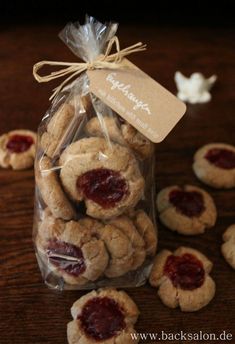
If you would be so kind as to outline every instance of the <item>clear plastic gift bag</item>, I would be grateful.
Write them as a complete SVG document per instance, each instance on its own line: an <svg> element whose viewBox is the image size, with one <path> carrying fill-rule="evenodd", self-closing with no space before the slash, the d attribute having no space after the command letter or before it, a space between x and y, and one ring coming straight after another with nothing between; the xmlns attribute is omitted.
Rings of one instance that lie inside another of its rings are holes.
<svg viewBox="0 0 235 344"><path fill-rule="evenodd" d="M157 233L155 217L154 144L151 142L100 100L89 92L89 79L85 72L74 81L59 92L52 102L38 129L38 144L35 165L35 176L36 182L33 238L39 266L44 280L48 286L58 289L89 289L103 286L126 287L140 286L146 282L157 245ZM89 62L104 52L108 42L115 34L118 25L112 23L102 24L88 16L84 25L68 24L59 36L73 52L85 61Z"/></svg>

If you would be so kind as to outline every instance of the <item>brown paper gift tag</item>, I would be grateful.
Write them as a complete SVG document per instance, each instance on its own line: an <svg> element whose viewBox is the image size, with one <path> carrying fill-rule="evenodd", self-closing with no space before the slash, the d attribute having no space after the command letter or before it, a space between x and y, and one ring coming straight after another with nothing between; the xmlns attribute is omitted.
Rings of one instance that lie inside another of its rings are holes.
<svg viewBox="0 0 235 344"><path fill-rule="evenodd" d="M123 59L122 67L118 69L99 69L86 71L90 80L90 91L93 93L122 117L126 120L145 136L155 143L161 142L168 134L184 114L186 110L185 104L154 80L127 59Z"/></svg>

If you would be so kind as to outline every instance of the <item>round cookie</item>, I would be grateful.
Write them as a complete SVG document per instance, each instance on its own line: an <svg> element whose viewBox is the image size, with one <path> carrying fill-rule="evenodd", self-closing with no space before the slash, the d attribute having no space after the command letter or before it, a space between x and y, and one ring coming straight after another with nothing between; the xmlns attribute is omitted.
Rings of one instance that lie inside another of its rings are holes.
<svg viewBox="0 0 235 344"><path fill-rule="evenodd" d="M104 274L110 278L119 277L130 271L135 270L142 265L146 257L146 247L144 239L135 226L133 221L128 216L120 216L105 223L100 222L89 217L80 220L80 223L84 225L91 230L96 226L96 237L104 241L104 242L109 255L109 262Z"/></svg>
<svg viewBox="0 0 235 344"><path fill-rule="evenodd" d="M231 145L222 143L212 143L206 145L202 147L195 153L194 158L193 169L195 174L201 181L210 186L216 188L231 188L235 187L235 147Z"/></svg>
<svg viewBox="0 0 235 344"><path fill-rule="evenodd" d="M235 224L234 224L230 226L229 226L225 232L224 231L223 238L224 242L222 245L221 250L224 257L228 264L234 269L235 269Z"/></svg>
<svg viewBox="0 0 235 344"><path fill-rule="evenodd" d="M213 227L216 221L217 215L216 207L212 198L209 194L202 189L195 186L187 185L181 188L178 186L172 186L162 189L157 196L157 207L160 215L159 216L162 223L170 229L184 235L195 235L204 233L207 228Z"/></svg>
<svg viewBox="0 0 235 344"><path fill-rule="evenodd" d="M78 118L75 115L75 110L73 105L68 103L63 103L49 121L46 130L42 135L40 139L40 143L43 150L48 157L53 158L57 157L69 141L69 139L77 128L76 127L77 122Z"/></svg>
<svg viewBox="0 0 235 344"><path fill-rule="evenodd" d="M37 135L33 132L28 130L14 130L0 136L0 166L4 168L11 168L15 170L20 170L29 168L34 165L35 151L35 147L37 139Z"/></svg>
<svg viewBox="0 0 235 344"><path fill-rule="evenodd" d="M106 269L105 274L109 278L121 276L129 271L135 270L142 265L146 257L145 243L143 239L139 233L131 220L126 216L119 216L108 223L105 227L98 230L100 237L105 242L110 258L109 264Z"/></svg>
<svg viewBox="0 0 235 344"><path fill-rule="evenodd" d="M155 258L149 280L151 285L158 288L158 295L163 303L170 308L180 307L181 310L185 312L191 312L196 311L206 306L214 297L216 288L213 280L209 275L213 265L204 255L197 250L185 247L180 247L173 253L168 250L161 251Z"/></svg>
<svg viewBox="0 0 235 344"><path fill-rule="evenodd" d="M115 143L108 143L104 138L98 138L93 137L89 138L84 138L71 144L65 149L60 158L60 164L61 168L60 175L63 186L68 195L76 202L80 202L84 199L87 210L87 214L95 218L104 219L108 219L117 216L134 207L143 195L144 189L144 180L140 172L137 160L135 158L126 147L120 145Z"/></svg>
<svg viewBox="0 0 235 344"><path fill-rule="evenodd" d="M86 131L88 135L93 136L103 137L110 138L111 140L123 145L127 144L141 159L145 159L149 157L153 154L154 150L154 146L144 135L140 133L132 126L124 120L119 117L109 116L103 116L99 117L95 117L89 120L86 126Z"/></svg>
<svg viewBox="0 0 235 344"><path fill-rule="evenodd" d="M45 211L43 220L39 225L38 233L36 239L36 246L41 259L44 261L46 266L56 275L63 278L65 282L71 285L83 285L91 281L97 280L104 272L108 263L109 258L103 241L97 238L96 231L101 225L97 221L88 219L77 221L70 221L66 222L60 219L56 219L47 211Z"/></svg>
<svg viewBox="0 0 235 344"><path fill-rule="evenodd" d="M138 343L139 339L133 339L133 334L135 334L134 326L139 316L139 311L136 305L128 295L124 291L120 291L110 288L104 288L96 291L94 290L78 299L72 306L71 311L73 321L69 322L67 328L67 336L69 344L93 344L98 342L104 344L127 344Z"/></svg>
<svg viewBox="0 0 235 344"><path fill-rule="evenodd" d="M59 181L55 166L54 168L51 161L48 157L44 156L38 162L38 164L35 169L35 175L36 183L38 187L42 197L45 203L49 208L53 215L57 218L61 218L65 220L69 220L75 218L76 218L76 213L73 207L63 191Z"/></svg>

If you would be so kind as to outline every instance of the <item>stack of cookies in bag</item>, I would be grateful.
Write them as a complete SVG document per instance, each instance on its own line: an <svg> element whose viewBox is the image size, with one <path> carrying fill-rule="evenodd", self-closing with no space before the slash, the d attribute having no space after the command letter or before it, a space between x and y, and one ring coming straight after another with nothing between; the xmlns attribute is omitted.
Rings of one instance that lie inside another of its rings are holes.
<svg viewBox="0 0 235 344"><path fill-rule="evenodd" d="M54 287L65 288L65 287L84 288L105 283L110 279L123 277L127 285L138 285L144 283L151 264L151 259L155 254L157 242L157 235L154 217L154 205L152 201L153 165L152 160L154 149L151 142L128 123L117 115L97 99L88 95L89 111L82 97L75 97L73 92L69 92L69 97L62 97L55 102L39 128L39 140L35 167L37 192L36 203L37 214L34 228L37 257L45 281ZM115 285L114 279L111 285Z"/></svg>

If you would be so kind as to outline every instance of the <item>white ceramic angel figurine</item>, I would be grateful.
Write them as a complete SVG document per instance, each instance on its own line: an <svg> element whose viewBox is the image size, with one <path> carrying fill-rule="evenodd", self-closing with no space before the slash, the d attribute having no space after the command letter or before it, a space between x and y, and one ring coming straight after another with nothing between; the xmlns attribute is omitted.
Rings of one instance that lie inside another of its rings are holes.
<svg viewBox="0 0 235 344"><path fill-rule="evenodd" d="M175 74L175 78L176 85L178 90L177 97L183 101L185 101L193 104L198 103L202 103L207 102L211 100L211 95L209 91L217 79L217 78L216 74L207 79L200 73L194 73L188 78L184 76L181 72L177 71Z"/></svg>

